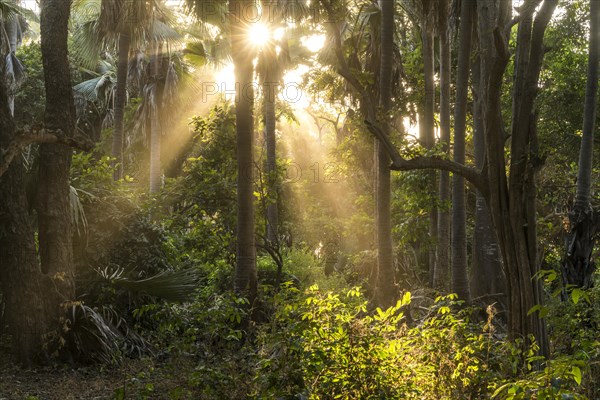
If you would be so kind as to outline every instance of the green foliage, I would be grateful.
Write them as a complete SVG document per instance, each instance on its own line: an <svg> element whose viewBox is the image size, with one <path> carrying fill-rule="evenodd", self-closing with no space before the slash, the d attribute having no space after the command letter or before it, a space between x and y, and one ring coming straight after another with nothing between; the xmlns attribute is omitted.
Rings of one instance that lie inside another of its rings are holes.
<svg viewBox="0 0 600 400"><path fill-rule="evenodd" d="M43 70L40 44L36 42L18 47L17 52L17 57L24 66L26 75L22 84L15 96L15 122L20 126L27 125L31 126L43 122L45 106L45 99L44 76Z"/></svg>
<svg viewBox="0 0 600 400"><path fill-rule="evenodd" d="M236 178L234 117L232 109L227 103L213 108L207 118L195 117L191 124L194 129L196 146L191 150L183 168L183 174L179 177L168 181L155 212L155 216L164 215L164 228L173 234L166 240L173 262L191 265L217 262L221 260L232 261L232 240L235 223ZM165 203L175 212L165 212Z"/></svg>
<svg viewBox="0 0 600 400"><path fill-rule="evenodd" d="M278 311L270 324L266 326L259 337L261 345L259 368L256 378L258 398L305 398L312 399L329 398L352 399L423 399L478 398L488 393L488 385L493 388L500 375L491 368L511 358L505 351L494 334L492 313L484 327L470 322L467 311L452 312L457 304L454 296L440 297L419 323L413 326L406 323L405 316L411 302L411 293L406 293L396 305L386 310L378 309L368 313L367 304L358 288L352 289L345 294L321 291L314 285L299 297L297 289L291 287L279 294L276 301Z"/></svg>

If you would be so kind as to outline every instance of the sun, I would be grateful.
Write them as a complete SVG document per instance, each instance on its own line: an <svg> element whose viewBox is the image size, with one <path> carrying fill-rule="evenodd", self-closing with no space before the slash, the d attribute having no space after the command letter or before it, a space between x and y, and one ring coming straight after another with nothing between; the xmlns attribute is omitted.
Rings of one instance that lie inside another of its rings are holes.
<svg viewBox="0 0 600 400"><path fill-rule="evenodd" d="M264 46L268 42L270 38L270 32L269 28L265 25L261 23L256 23L251 25L248 31L248 38L249 42L255 46L260 47Z"/></svg>

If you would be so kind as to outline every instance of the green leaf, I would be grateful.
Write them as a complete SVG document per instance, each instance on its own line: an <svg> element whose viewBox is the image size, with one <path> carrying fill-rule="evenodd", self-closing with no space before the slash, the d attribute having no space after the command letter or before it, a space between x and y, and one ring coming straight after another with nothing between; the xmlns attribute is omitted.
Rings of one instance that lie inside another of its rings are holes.
<svg viewBox="0 0 600 400"><path fill-rule="evenodd" d="M405 306L409 304L410 304L411 300L411 294L410 292L406 292L403 296L401 302L401 306Z"/></svg>
<svg viewBox="0 0 600 400"><path fill-rule="evenodd" d="M535 312L541 309L541 305L538 304L534 306L528 311L527 316L529 316Z"/></svg>
<svg viewBox="0 0 600 400"><path fill-rule="evenodd" d="M583 290L578 288L574 288L571 293L571 297L574 303L574 304L578 304L579 300L584 294Z"/></svg>
<svg viewBox="0 0 600 400"><path fill-rule="evenodd" d="M574 379L578 385L581 385L582 379L582 375L580 367L574 366L571 369L571 373Z"/></svg>

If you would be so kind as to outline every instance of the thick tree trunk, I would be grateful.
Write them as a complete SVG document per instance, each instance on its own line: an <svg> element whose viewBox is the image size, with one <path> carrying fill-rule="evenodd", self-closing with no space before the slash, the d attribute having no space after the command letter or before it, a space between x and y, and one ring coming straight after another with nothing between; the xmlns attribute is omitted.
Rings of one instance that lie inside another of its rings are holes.
<svg viewBox="0 0 600 400"><path fill-rule="evenodd" d="M20 362L25 365L31 365L43 351L44 335L48 333L48 317L43 296L48 289L44 277L40 272L36 253L32 220L28 212L28 208L23 164L20 160L12 163L6 172L0 179L0 234L0 281L2 289L5 312L4 318L14 342L14 350ZM5 149L15 136L15 128L9 107L8 93L4 84L0 81L0 147Z"/></svg>
<svg viewBox="0 0 600 400"><path fill-rule="evenodd" d="M451 70L451 57L450 36L448 32L448 0L442 0L439 5L439 20L440 68L440 141L444 151L449 155L450 135L450 92ZM448 289L448 281L450 270L450 213L447 207L451 199L450 192L450 177L448 171L440 171L439 186L439 195L442 206L438 211L437 243L436 250L437 254L433 279L433 287L442 290Z"/></svg>
<svg viewBox="0 0 600 400"><path fill-rule="evenodd" d="M594 131L596 115L598 84L598 73L600 50L600 1L590 0L590 33L587 82L583 122L583 135L580 147L576 197L574 206L569 214L569 230L566 235L565 240L566 249L562 267L563 282L565 286L570 285L579 288L590 288L593 284L593 274L595 270L595 263L592 258L592 254L594 247L594 237L597 231L599 222L593 211L590 200L591 196L591 182L594 140ZM569 291L565 289L565 295Z"/></svg>
<svg viewBox="0 0 600 400"><path fill-rule="evenodd" d="M465 164L465 134L468 90L473 19L475 4L473 0L462 0L461 9L459 35L459 47L456 92L456 101L454 119L454 161L461 164ZM465 198L465 192L464 177L454 174L452 189L452 268L451 291L457 293L462 300L470 301L470 295L467 272L466 225Z"/></svg>
<svg viewBox="0 0 600 400"><path fill-rule="evenodd" d="M377 170L376 189L377 220L378 276L377 284L378 290L378 303L384 307L391 306L396 297L395 278L395 270L393 260L393 253L391 219L391 181L390 160L389 156L380 142L376 140L376 166ZM382 16L381 29L381 55L379 89L379 106L383 121L382 125L386 135L389 135L389 113L391 105L391 86L393 58L394 32L394 14L395 2L391 0L381 0L380 4Z"/></svg>
<svg viewBox="0 0 600 400"><path fill-rule="evenodd" d="M513 338L534 335L544 356L548 354L548 346L544 320L535 313L528 315L529 310L535 305L541 303L542 299L539 283L533 278L539 267L537 263L535 216L535 172L538 163L535 124L533 113L534 103L543 56L543 39L545 30L557 4L558 0L545 0L532 25L528 21L535 8L535 1L528 1L521 9L521 20L517 40L517 51L515 83L513 94L513 121L511 143L510 181L506 173L505 154L505 136L502 131L503 123L501 111L501 91L504 72L509 60L508 41L502 34L499 28L493 29L489 13L492 7L481 8L480 12L488 15L481 15L479 32L483 43L495 43L496 55L488 51L484 57L484 68L490 72L487 84L485 115L486 170L488 185L487 199L504 262L509 302L509 336ZM501 21L496 25L503 27L507 21ZM520 65L527 60L527 67Z"/></svg>
<svg viewBox="0 0 600 400"><path fill-rule="evenodd" d="M236 82L236 121L237 157L237 245L235 279L234 286L237 293L248 297L252 304L256 298L257 286L254 211L254 158L253 151L254 137L253 114L254 92L252 84L253 80L253 55L246 42L247 33L246 31L247 17L244 13L251 8L252 1L248 0L229 0L231 35L231 44Z"/></svg>
<svg viewBox="0 0 600 400"><path fill-rule="evenodd" d="M480 191L476 190L475 228L473 236L471 277L470 282L471 294L474 299L478 299L485 305L496 303L497 310L504 311L506 302L505 291L506 293L505 280L500 252L497 243L496 236L485 198ZM474 138L475 161L477 168L482 169L485 163L484 123L483 116L483 97L485 90L481 82L481 60L479 56L473 66L473 100Z"/></svg>
<svg viewBox="0 0 600 400"><path fill-rule="evenodd" d="M158 86L159 74L161 57L160 52L160 44L156 44L153 50L154 54L152 58L152 66L151 64L153 86L152 93L150 126L150 160L149 183L149 190L151 194L157 193L161 187L161 144L162 136L160 127L159 112L159 103L160 105Z"/></svg>
<svg viewBox="0 0 600 400"><path fill-rule="evenodd" d="M435 95L434 68L434 28L433 23L434 19L433 12L434 7L433 2L429 0L423 2L424 12L424 18L421 31L422 37L422 49L424 65L424 92L425 90L424 104L421 123L421 140L422 144L425 148L430 149L435 145L434 122ZM431 207L429 220L430 224L429 229L429 233L430 241L428 251L428 263L430 284L433 284L436 259L437 227L437 210L435 206ZM429 191L432 195L437 192L437 187L436 180L437 172L433 170L428 172L429 178Z"/></svg>
<svg viewBox="0 0 600 400"><path fill-rule="evenodd" d="M114 127L111 156L115 159L116 167L114 176L115 180L121 179L123 175L124 151L124 115L127 96L127 80L129 56L130 44L131 39L128 33L119 33L117 71L117 80L115 94Z"/></svg>
<svg viewBox="0 0 600 400"><path fill-rule="evenodd" d="M60 144L41 144L40 149L37 208L38 216L40 257L42 270L54 280L62 295L70 300L75 298L74 277L75 273L72 250L72 231L70 201L70 170L72 151L70 147ZM45 124L48 130L61 130L65 136L72 136L75 128L75 113L68 57L67 42L70 1L60 0L46 0L42 3L41 26L41 48L44 68L46 97Z"/></svg>

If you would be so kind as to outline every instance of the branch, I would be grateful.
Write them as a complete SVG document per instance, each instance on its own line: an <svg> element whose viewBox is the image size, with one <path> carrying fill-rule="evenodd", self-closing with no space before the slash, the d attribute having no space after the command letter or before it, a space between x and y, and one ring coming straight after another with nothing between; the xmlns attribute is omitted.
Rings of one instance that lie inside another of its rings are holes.
<svg viewBox="0 0 600 400"><path fill-rule="evenodd" d="M7 171L11 163L18 154L26 147L34 143L56 143L61 144L86 151L93 149L93 143L85 138L74 138L66 136L60 130L54 131L43 129L37 131L32 129L27 129L15 137L6 149L0 149L0 178Z"/></svg>
<svg viewBox="0 0 600 400"><path fill-rule="evenodd" d="M327 26L334 41L334 50L338 65L336 72L346 80L360 95L360 99L368 109L368 113L375 115L375 111L373 107L373 101L366 88L361 83L357 77L353 74L344 55L343 48L343 39L339 28L335 21L335 15L330 3L324 0L322 4L326 10L329 20L326 26Z"/></svg>
<svg viewBox="0 0 600 400"><path fill-rule="evenodd" d="M510 53L507 46L506 40L505 38L510 36L504 36L502 32L499 27L496 27L493 32L494 43L497 51L499 55L500 59L503 63L507 63L510 58Z"/></svg>
<svg viewBox="0 0 600 400"><path fill-rule="evenodd" d="M481 193L488 193L484 182L482 173L478 170L450 160L435 156L423 157L418 157L408 160L402 157L389 138L378 126L369 121L365 121L367 128L383 145L392 161L391 170L400 171L430 169L443 170L448 171L461 176L474 185Z"/></svg>

